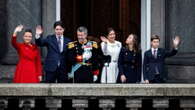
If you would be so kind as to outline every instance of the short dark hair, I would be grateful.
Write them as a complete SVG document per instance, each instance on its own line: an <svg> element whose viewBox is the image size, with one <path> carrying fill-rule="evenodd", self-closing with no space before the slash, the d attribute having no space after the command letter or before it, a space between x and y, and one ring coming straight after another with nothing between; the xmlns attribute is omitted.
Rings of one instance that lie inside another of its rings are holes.
<svg viewBox="0 0 195 110"><path fill-rule="evenodd" d="M57 26L62 26L60 27L64 28L64 26L62 22L63 21L56 21L54 24L53 28L55 29Z"/></svg>
<svg viewBox="0 0 195 110"><path fill-rule="evenodd" d="M25 29L24 33L25 32L33 33L32 32L32 30L30 29Z"/></svg>
<svg viewBox="0 0 195 110"><path fill-rule="evenodd" d="M160 41L160 37L157 35L152 35L151 37L151 41L155 40L156 39Z"/></svg>
<svg viewBox="0 0 195 110"><path fill-rule="evenodd" d="M84 26L80 26L79 28L78 26L77 32L84 32L87 36L88 34L88 29Z"/></svg>
<svg viewBox="0 0 195 110"><path fill-rule="evenodd" d="M115 31L113 27L111 27L107 28L107 30L106 35L110 35L108 34L112 31L116 32Z"/></svg>

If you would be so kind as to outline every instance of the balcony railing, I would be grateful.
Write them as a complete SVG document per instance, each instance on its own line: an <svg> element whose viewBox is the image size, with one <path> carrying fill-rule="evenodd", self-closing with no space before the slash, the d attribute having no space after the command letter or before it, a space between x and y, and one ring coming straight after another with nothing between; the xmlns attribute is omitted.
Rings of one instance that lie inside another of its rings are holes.
<svg viewBox="0 0 195 110"><path fill-rule="evenodd" d="M124 108L129 110L133 110L144 109L143 100L151 100L151 107L156 110L171 110L171 100L177 100L179 109L192 110L195 106L195 84L0 84L0 110L5 110L9 109L12 103L8 103L14 99L18 99L18 108L25 110L36 110L37 106L36 100L40 100L44 101L43 106L48 110L56 110L64 108L68 110L66 107L70 106L77 110L83 110L88 109L93 106L99 109L90 109L93 110L107 110L116 109L116 100L124 100ZM97 106L91 105L90 100L97 100ZM64 104L66 99L72 101L68 104Z"/></svg>

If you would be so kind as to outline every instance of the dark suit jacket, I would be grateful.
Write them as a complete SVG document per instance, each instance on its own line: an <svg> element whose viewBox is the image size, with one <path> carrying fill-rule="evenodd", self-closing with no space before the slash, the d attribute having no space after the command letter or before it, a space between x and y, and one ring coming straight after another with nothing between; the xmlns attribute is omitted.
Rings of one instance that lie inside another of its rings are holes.
<svg viewBox="0 0 195 110"><path fill-rule="evenodd" d="M47 48L47 55L45 60L44 67L45 71L53 72L57 69L59 61L60 61L60 67L63 71L66 70L66 57L67 45L70 41L71 40L65 37L64 38L63 52L60 53L60 52L57 41L56 35L50 35L45 38L41 37L40 38L35 40L35 41L38 46L46 46Z"/></svg>
<svg viewBox="0 0 195 110"><path fill-rule="evenodd" d="M158 70L158 71L160 74L161 79L164 80L166 79L166 74L164 72L164 66L165 58L170 57L176 55L177 51L178 50L173 49L172 51L166 51L165 49L159 48L157 54L157 58L154 58L153 54L152 56L152 53L151 49L145 52L144 57L143 72L144 80L153 80L156 74L156 66Z"/></svg>

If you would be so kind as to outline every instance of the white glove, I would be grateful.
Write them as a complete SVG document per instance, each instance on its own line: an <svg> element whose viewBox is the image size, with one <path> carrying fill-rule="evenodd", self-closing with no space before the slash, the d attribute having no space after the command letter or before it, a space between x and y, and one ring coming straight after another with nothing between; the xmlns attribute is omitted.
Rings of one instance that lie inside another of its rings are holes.
<svg viewBox="0 0 195 110"><path fill-rule="evenodd" d="M21 32L23 28L23 25L19 25L15 28L14 33L16 33Z"/></svg>
<svg viewBox="0 0 195 110"><path fill-rule="evenodd" d="M93 77L93 81L96 82L98 78L97 75L94 75Z"/></svg>
<svg viewBox="0 0 195 110"><path fill-rule="evenodd" d="M39 24L36 28L36 34L41 35L43 33L43 29Z"/></svg>
<svg viewBox="0 0 195 110"><path fill-rule="evenodd" d="M41 26L40 25L36 27L36 33L35 38L38 39L40 38L40 36L43 32L43 30Z"/></svg>

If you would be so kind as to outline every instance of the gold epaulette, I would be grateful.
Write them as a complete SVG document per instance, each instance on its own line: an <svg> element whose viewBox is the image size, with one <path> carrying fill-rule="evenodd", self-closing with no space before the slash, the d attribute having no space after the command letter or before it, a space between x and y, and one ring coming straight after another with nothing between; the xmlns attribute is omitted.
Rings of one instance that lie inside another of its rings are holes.
<svg viewBox="0 0 195 110"><path fill-rule="evenodd" d="M92 45L94 48L98 48L98 46L97 41L96 43L94 40Z"/></svg>
<svg viewBox="0 0 195 110"><path fill-rule="evenodd" d="M70 42L66 45L68 45L68 49L74 48L75 47L75 43L78 41L72 41L74 42Z"/></svg>

